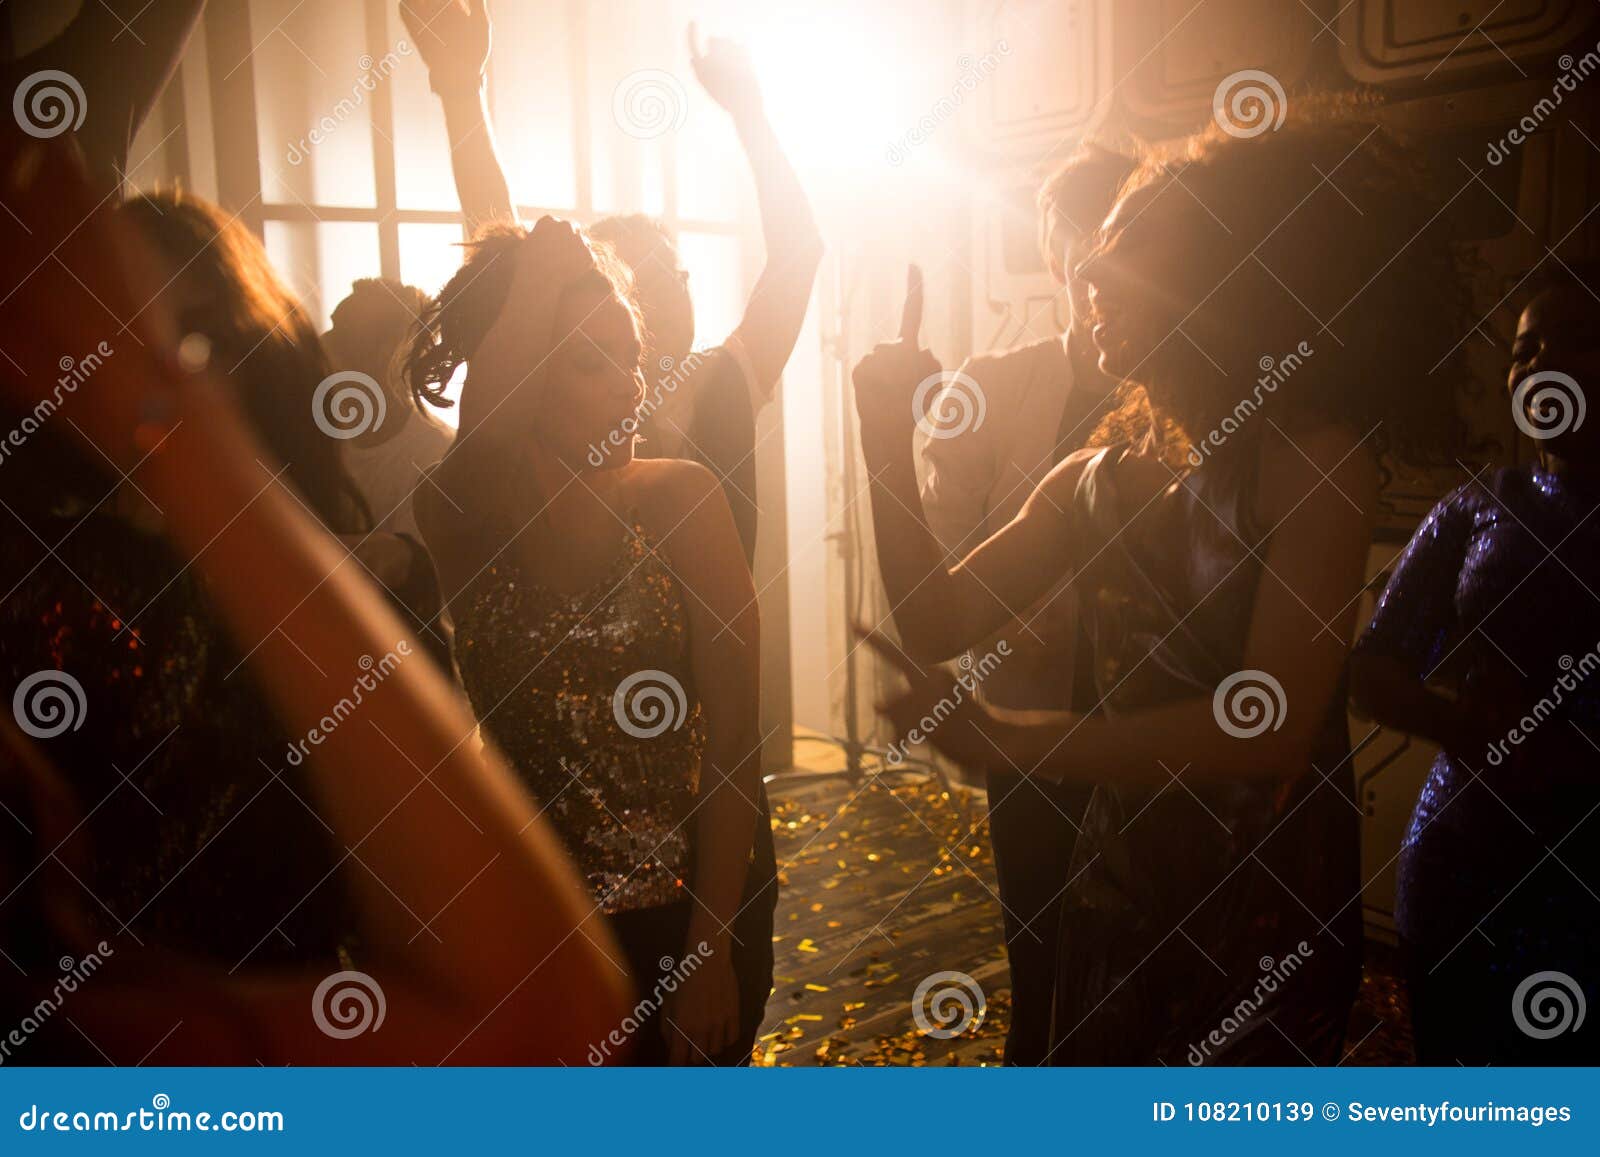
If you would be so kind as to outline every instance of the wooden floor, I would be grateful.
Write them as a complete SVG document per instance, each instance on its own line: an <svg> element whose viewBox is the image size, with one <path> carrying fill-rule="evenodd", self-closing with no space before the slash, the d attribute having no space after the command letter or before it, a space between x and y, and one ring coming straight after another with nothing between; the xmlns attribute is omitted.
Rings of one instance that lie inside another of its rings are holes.
<svg viewBox="0 0 1600 1157"><path fill-rule="evenodd" d="M775 939L775 987L754 1056L759 1065L992 1065L1000 1062L1009 1015L1009 982L982 793L914 772L853 780L824 771L842 765L835 751L811 740L801 746L803 769L769 783L781 884ZM1403 1064L1412 1061L1407 1015L1391 952L1369 942L1367 976L1348 1031L1346 1064ZM944 1000L923 1001L925 1023L937 1033L965 1015L961 1000L983 1015L965 1031L947 1040L921 1031L912 1013L918 983L940 972L964 972L974 987L957 978L936 981L927 994L947 993Z"/></svg>

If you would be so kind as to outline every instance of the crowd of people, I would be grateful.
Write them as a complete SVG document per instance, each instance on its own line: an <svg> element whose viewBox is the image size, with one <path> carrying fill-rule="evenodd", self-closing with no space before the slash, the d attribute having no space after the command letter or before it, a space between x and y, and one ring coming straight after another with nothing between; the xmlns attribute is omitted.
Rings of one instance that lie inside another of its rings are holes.
<svg viewBox="0 0 1600 1157"><path fill-rule="evenodd" d="M767 260L734 333L703 348L675 239L650 217L519 221L484 96L491 27L483 0L417 0L401 10L442 107L469 241L459 270L435 296L380 277L357 281L322 336L237 216L186 191L120 192L129 140L170 74L203 3L171 0L143 48L84 78L114 121L53 142L8 132L0 416L11 433L0 469L0 670L15 701L0 765L0 802L15 824L0 845L0 1008L28 1027L5 1046L18 1063L746 1063L771 993L779 878L760 767L755 426L797 342L823 249L805 192L764 112L757 75L735 44L689 38L694 74L737 131L756 188ZM1400 851L1399 913L1419 1059L1429 1063L1593 1061L1584 1037L1528 1034L1512 1011L1528 977L1559 972L1584 1000L1600 997L1599 691L1581 678L1600 662L1600 444L1580 418L1550 433L1551 383L1596 381L1600 269L1567 261L1528 294L1509 359L1508 401L1536 452L1529 466L1477 470L1459 408L1463 338L1476 327L1459 249L1424 160L1363 98L1305 96L1276 131L1245 138L1214 126L1160 150L1083 142L1041 187L1039 241L1066 303L1066 333L944 372L920 341L921 277L912 278L900 335L859 362L852 382L890 620L863 638L907 683L882 712L985 781L1013 994L1008 1064L1337 1064L1362 968L1360 826L1347 707L1441 748ZM1357 617L1387 473L1443 464L1471 475L1422 522L1364 631ZM384 390L383 420L345 441L318 423L319 390L354 373ZM918 405L941 375L951 396L977 383L990 420L950 437ZM949 662L1001 639L1008 658L975 696L951 698ZM70 68L97 14L89 5L68 34L17 66ZM58 977L92 958L100 974L62 996Z"/></svg>

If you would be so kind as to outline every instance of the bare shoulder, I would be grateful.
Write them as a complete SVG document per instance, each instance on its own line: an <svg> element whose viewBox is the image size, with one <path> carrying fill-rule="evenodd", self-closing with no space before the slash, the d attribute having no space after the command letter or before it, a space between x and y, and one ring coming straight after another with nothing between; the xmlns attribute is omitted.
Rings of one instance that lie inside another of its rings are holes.
<svg viewBox="0 0 1600 1157"><path fill-rule="evenodd" d="M1089 463L1104 451L1104 447L1088 447L1074 452L1061 460L1042 481L1023 509L1031 515L1052 509L1059 512L1065 512L1073 503L1078 486Z"/></svg>
<svg viewBox="0 0 1600 1157"><path fill-rule="evenodd" d="M1370 518L1376 508L1379 480L1377 457L1370 440L1345 425L1324 424L1288 431L1275 426L1263 441L1258 499L1263 517L1274 524L1302 505L1334 503Z"/></svg>
<svg viewBox="0 0 1600 1157"><path fill-rule="evenodd" d="M657 459L637 459L624 468L630 475L625 481L631 500L647 523L665 533L696 519L725 511L727 506L720 482L712 470L690 459Z"/></svg>

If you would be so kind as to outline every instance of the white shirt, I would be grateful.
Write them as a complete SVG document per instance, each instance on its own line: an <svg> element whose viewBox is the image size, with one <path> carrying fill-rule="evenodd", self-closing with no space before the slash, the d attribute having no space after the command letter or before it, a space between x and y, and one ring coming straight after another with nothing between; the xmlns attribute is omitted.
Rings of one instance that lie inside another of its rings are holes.
<svg viewBox="0 0 1600 1157"><path fill-rule="evenodd" d="M929 528L955 562L1011 521L1058 460L1056 445L1064 407L1075 380L1063 338L1057 337L998 353L972 357L960 369L983 392L983 423L950 437L919 436L923 470L921 495ZM1076 626L1076 597L1063 578L1037 605L970 650L977 664L1003 639L1011 650L980 684L983 698L1003 707L1064 710L1070 708ZM943 391L949 394L968 387L952 380ZM947 413L957 411L953 397ZM1078 442L1090 431L1077 431Z"/></svg>
<svg viewBox="0 0 1600 1157"><path fill-rule="evenodd" d="M377 530L408 534L420 539L413 512L413 493L422 484L424 471L444 457L454 437L451 429L423 412L412 412L399 434L374 447L365 448L352 444L346 446L346 465L368 504Z"/></svg>

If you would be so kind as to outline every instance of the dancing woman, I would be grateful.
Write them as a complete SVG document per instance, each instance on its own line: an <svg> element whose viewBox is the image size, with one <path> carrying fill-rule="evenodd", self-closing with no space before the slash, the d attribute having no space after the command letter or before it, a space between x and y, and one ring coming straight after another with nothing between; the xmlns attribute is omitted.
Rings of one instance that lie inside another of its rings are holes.
<svg viewBox="0 0 1600 1157"><path fill-rule="evenodd" d="M902 732L934 716L931 743L957 759L1095 787L1065 892L1051 1063L1297 1063L1336 1060L1361 961L1357 828L1345 719L1344 668L1376 505L1379 449L1410 457L1436 450L1450 409L1450 366L1429 375L1460 333L1452 255L1410 158L1382 127L1305 99L1277 133L1242 140L1215 128L1189 141L1180 161L1146 162L1117 203L1080 275L1088 280L1102 370L1124 380L1124 401L1088 448L1058 465L1011 522L949 570L922 517L911 451L914 389L939 367L909 339L879 347L855 371L880 561L907 659L877 639L913 684L888 710ZM947 659L1030 606L1070 571L1087 612L1099 704L1090 714L1020 715L958 699L918 665ZM1318 176L1338 171L1339 192Z"/></svg>
<svg viewBox="0 0 1600 1157"><path fill-rule="evenodd" d="M458 437L417 503L417 517L451 600L457 665L483 729L509 756L578 862L642 992L635 1058L642 1063L737 1063L748 1058L771 984L774 873L753 856L759 828L759 625L751 578L718 480L697 463L633 460L628 436L596 467L589 448L628 426L641 399L641 333L624 266L563 223L545 217L530 232L509 225L482 236L429 311L412 353L411 380L420 399L438 404L456 368L467 365Z"/></svg>
<svg viewBox="0 0 1600 1157"><path fill-rule="evenodd" d="M239 417L241 389L227 382L226 343L211 341L213 374L202 369L207 342L187 340L158 288L168 274L125 215L99 208L60 147L11 136L0 142L12 180L0 265L9 301L0 336L14 361L0 379L7 428L30 432L0 470L9 527L2 539L7 591L0 657L22 732L7 725L0 750L0 792L31 836L8 841L0 865L0 941L27 975L5 980L5 1005L31 1010L66 956L100 955L104 967L28 1045L37 1059L183 1063L578 1063L623 1012L625 990L604 962L613 950L606 927L590 918L569 863L503 762L462 742L473 726L435 668L411 655L416 642L311 513L328 518L344 491L288 468ZM352 1034L326 998L355 969L383 1030ZM309 737L302 766L285 757L290 737Z"/></svg>
<svg viewBox="0 0 1600 1157"><path fill-rule="evenodd" d="M1422 523L1397 565L1352 662L1352 694L1372 718L1441 747L1402 841L1396 914L1405 950L1419 1063L1444 1065L1595 1063L1594 1035L1551 1031L1536 1012L1540 999L1600 1002L1600 840L1594 838L1600 821L1600 598L1600 425L1579 420L1583 389L1600 380L1599 266L1592 262L1548 276L1520 315L1506 383L1519 426L1534 441L1535 461L1473 479L1441 502Z"/></svg>

